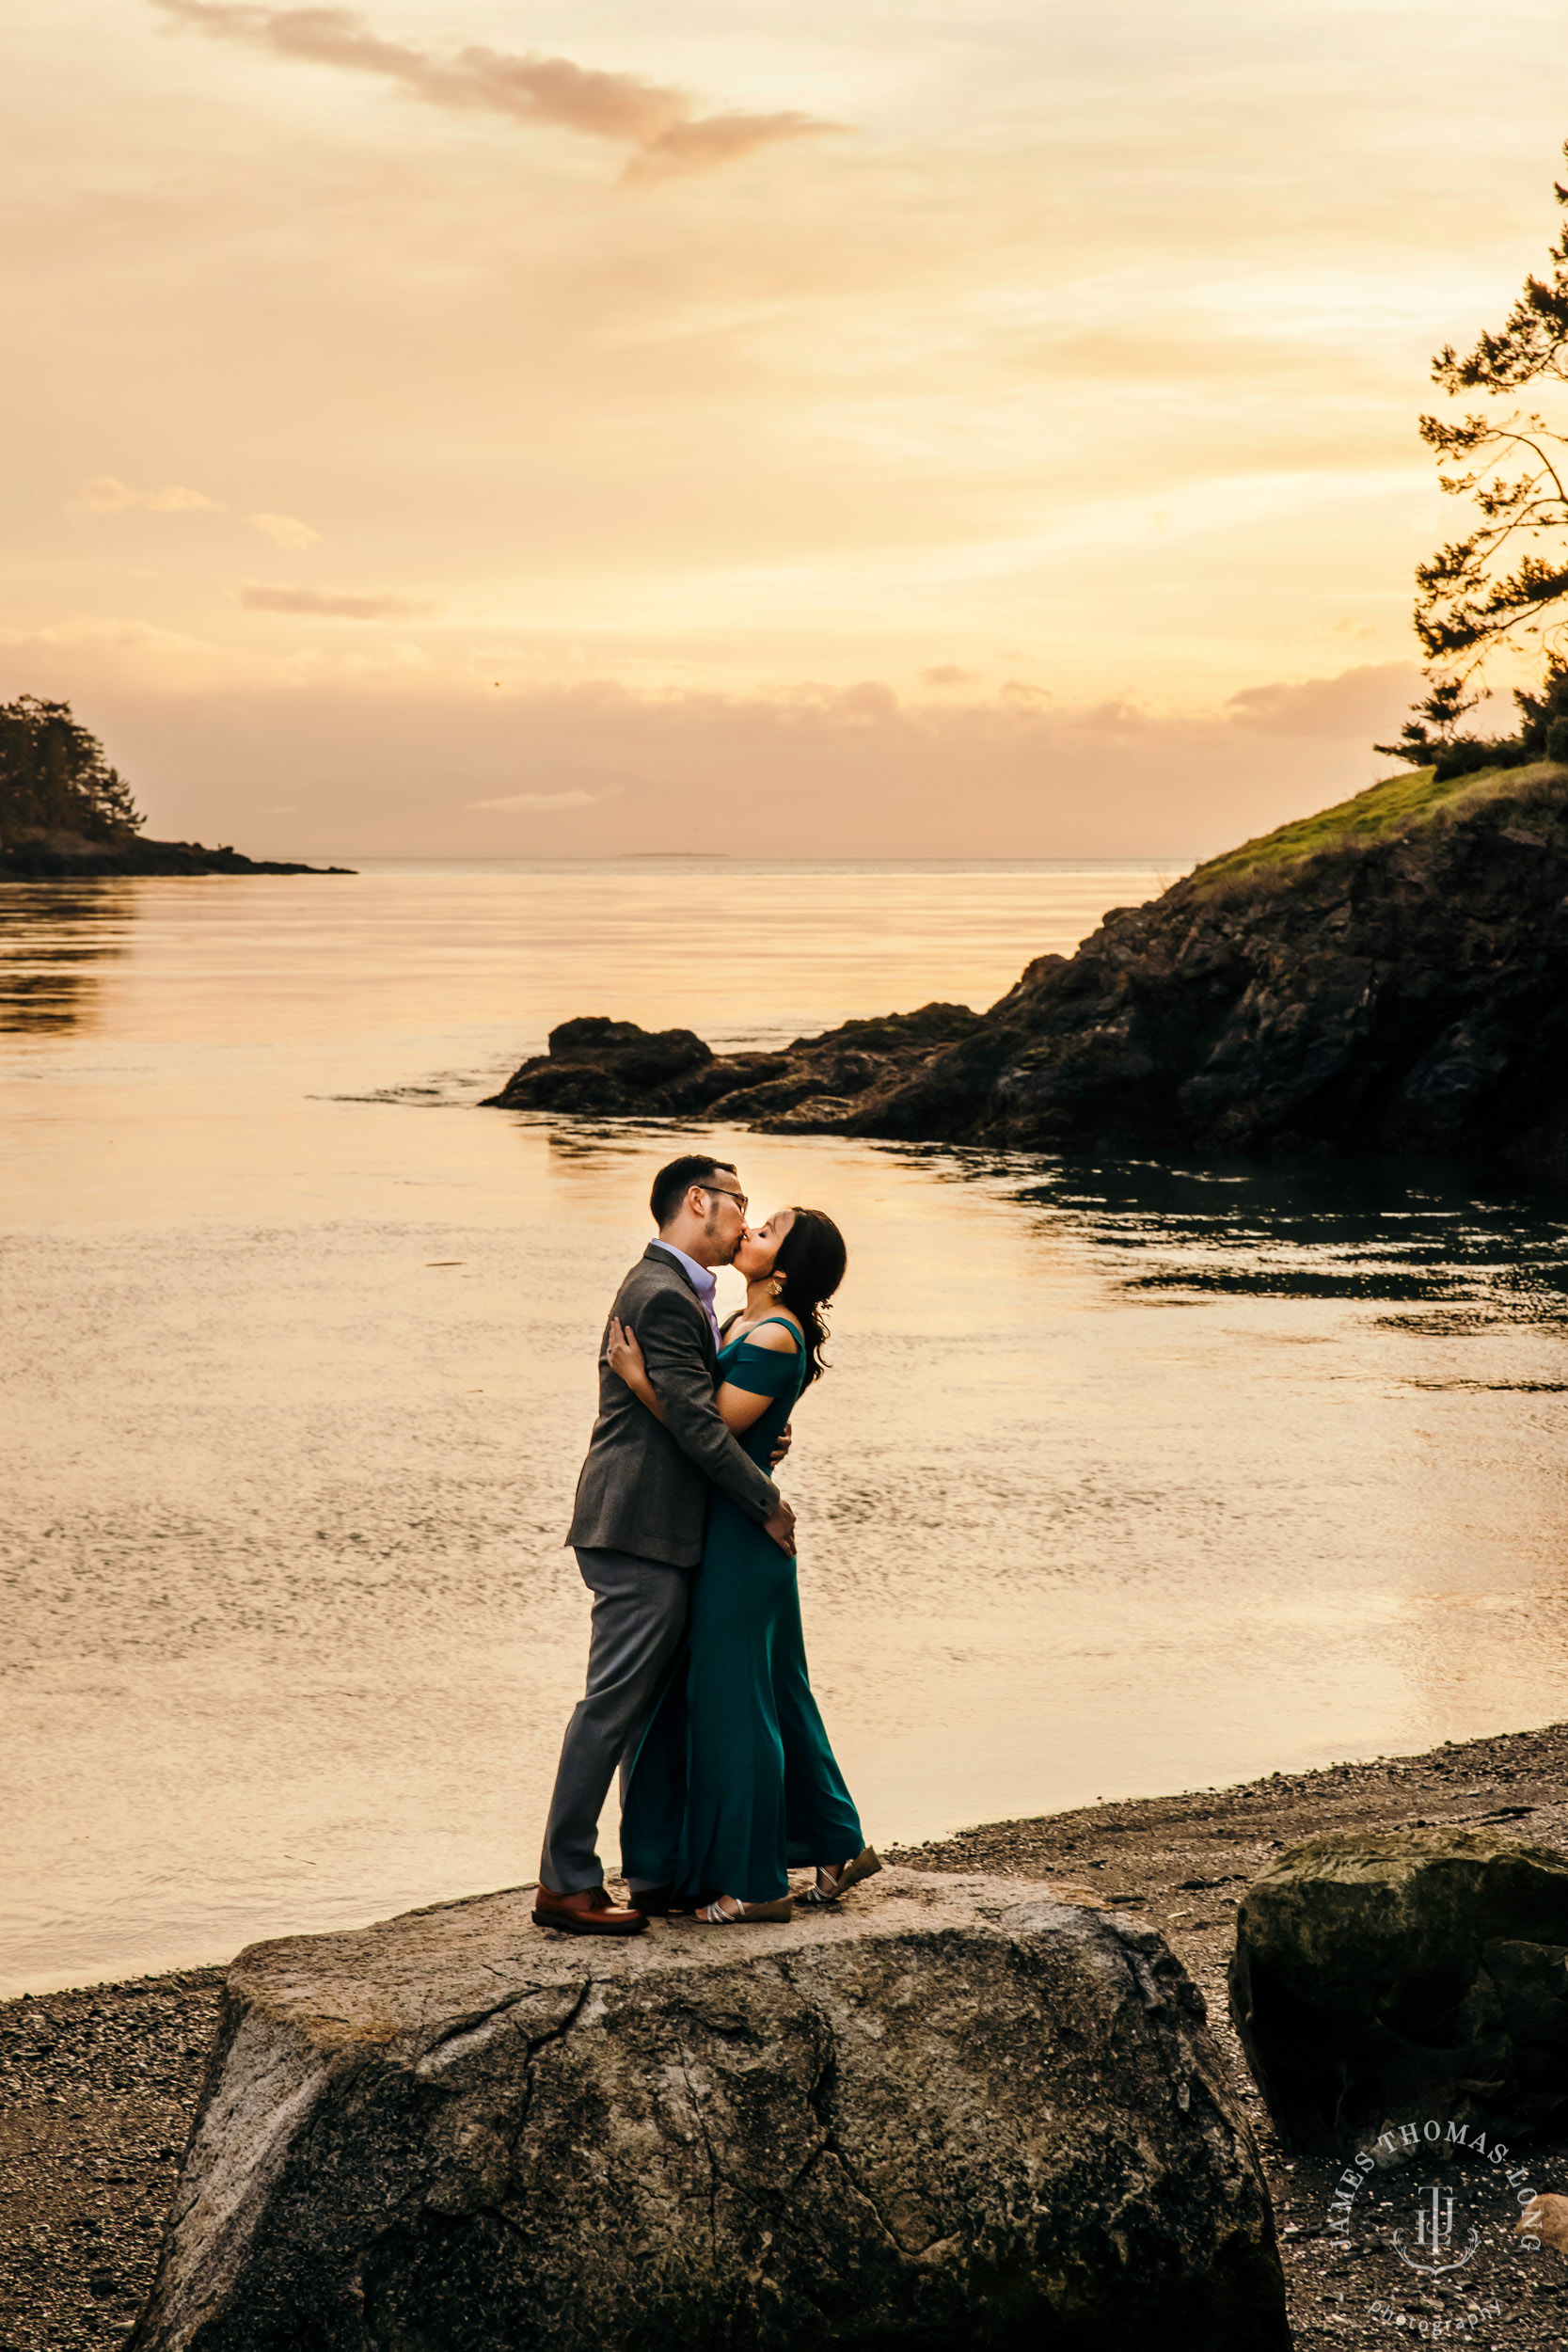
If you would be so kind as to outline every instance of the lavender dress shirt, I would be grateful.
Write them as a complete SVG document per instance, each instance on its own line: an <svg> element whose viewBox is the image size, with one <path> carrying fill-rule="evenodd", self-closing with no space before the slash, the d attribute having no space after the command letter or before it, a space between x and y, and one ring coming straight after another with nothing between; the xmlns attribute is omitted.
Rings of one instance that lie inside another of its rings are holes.
<svg viewBox="0 0 1568 2352"><path fill-rule="evenodd" d="M721 1336L714 1306L716 1288L716 1274L713 1269L704 1266L674 1246L656 1236L653 1245L667 1253L681 1266L691 1281L714 1334L716 1346L721 1344Z"/></svg>

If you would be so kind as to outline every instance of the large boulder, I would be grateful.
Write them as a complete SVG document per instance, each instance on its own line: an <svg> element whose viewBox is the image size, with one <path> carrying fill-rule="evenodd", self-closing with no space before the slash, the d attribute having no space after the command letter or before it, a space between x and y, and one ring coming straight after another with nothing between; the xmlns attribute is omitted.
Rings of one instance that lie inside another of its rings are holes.
<svg viewBox="0 0 1568 2352"><path fill-rule="evenodd" d="M1285 2137L1306 2151L1343 2151L1395 2123L1468 2119L1519 2140L1558 2122L1568 2106L1568 1857L1491 1830L1434 1826L1323 1836L1286 1853L1243 1898L1231 1977L1232 2013L1252 2071Z"/></svg>
<svg viewBox="0 0 1568 2352"><path fill-rule="evenodd" d="M413 1913L364 1931L260 1945L239 1958L137 2352L665 2352L798 2346L1048 2347L1069 2352L1289 2352L1271 2210L1246 2128L1227 2090L1196 1991L1158 1935L1023 1882L891 1870L838 1915L733 1931L672 1921L628 1942L566 1940L532 1927L527 1890Z"/></svg>
<svg viewBox="0 0 1568 2352"><path fill-rule="evenodd" d="M486 1104L604 1115L639 1107L644 1095L713 1061L710 1048L689 1029L647 1032L636 1024L586 1015L562 1023L548 1034L546 1054L523 1063L498 1095L486 1099Z"/></svg>

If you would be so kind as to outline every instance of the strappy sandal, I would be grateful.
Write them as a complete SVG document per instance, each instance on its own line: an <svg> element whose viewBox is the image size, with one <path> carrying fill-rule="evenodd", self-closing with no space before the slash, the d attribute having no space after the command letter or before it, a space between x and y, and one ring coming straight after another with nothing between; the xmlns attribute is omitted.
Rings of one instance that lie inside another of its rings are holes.
<svg viewBox="0 0 1568 2352"><path fill-rule="evenodd" d="M832 1869L826 1866L818 1865L818 1877L827 1876L831 1883L825 1888L816 1883L797 1899L810 1908L827 1908L833 1905L855 1885L880 1871L883 1866L873 1849L865 1846L859 1855Z"/></svg>
<svg viewBox="0 0 1568 2352"><path fill-rule="evenodd" d="M692 1916L696 1925L731 1926L754 1923L787 1922L794 1918L794 1899L787 1896L779 1899L755 1903L742 1903L736 1913L723 1909L723 1897L697 1908Z"/></svg>

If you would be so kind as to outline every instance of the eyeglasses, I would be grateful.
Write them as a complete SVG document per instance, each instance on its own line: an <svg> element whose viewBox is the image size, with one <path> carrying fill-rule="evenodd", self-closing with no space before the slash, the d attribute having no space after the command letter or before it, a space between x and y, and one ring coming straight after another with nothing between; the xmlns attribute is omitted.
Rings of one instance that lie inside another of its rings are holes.
<svg viewBox="0 0 1568 2352"><path fill-rule="evenodd" d="M702 1185L697 1187L709 1195L732 1199L736 1202L743 1218L749 1207L749 1197L724 1188L708 1185Z"/></svg>

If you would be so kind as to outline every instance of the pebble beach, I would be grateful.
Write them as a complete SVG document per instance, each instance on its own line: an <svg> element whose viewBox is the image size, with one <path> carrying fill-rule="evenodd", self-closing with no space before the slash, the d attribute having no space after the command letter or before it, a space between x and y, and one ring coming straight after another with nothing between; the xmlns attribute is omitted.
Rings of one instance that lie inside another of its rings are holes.
<svg viewBox="0 0 1568 2352"><path fill-rule="evenodd" d="M1276 2212L1297 2352L1446 2336L1479 2344L1489 2339L1457 2328L1442 2294L1412 2295L1397 2321L1373 2315L1354 2249L1332 2238L1326 2223L1336 2163L1289 2157L1274 2136L1228 2022L1225 1979L1243 1888L1279 1853L1315 1835L1406 1823L1517 1824L1521 1838L1568 1852L1568 1723L1367 1763L983 1826L891 1856L911 1867L1017 1875L1090 1890L1108 1906L1133 1911L1159 1929L1202 1989L1215 2036L1253 2124ZM198 2101L222 1995L223 1971L217 1965L14 2000L0 2006L0 2352L80 2352L127 2338L150 2286L186 2136ZM1568 2344L1568 2263L1548 2250L1491 2339L1500 2350ZM1541 2186L1568 2190L1568 2141L1534 2152Z"/></svg>

